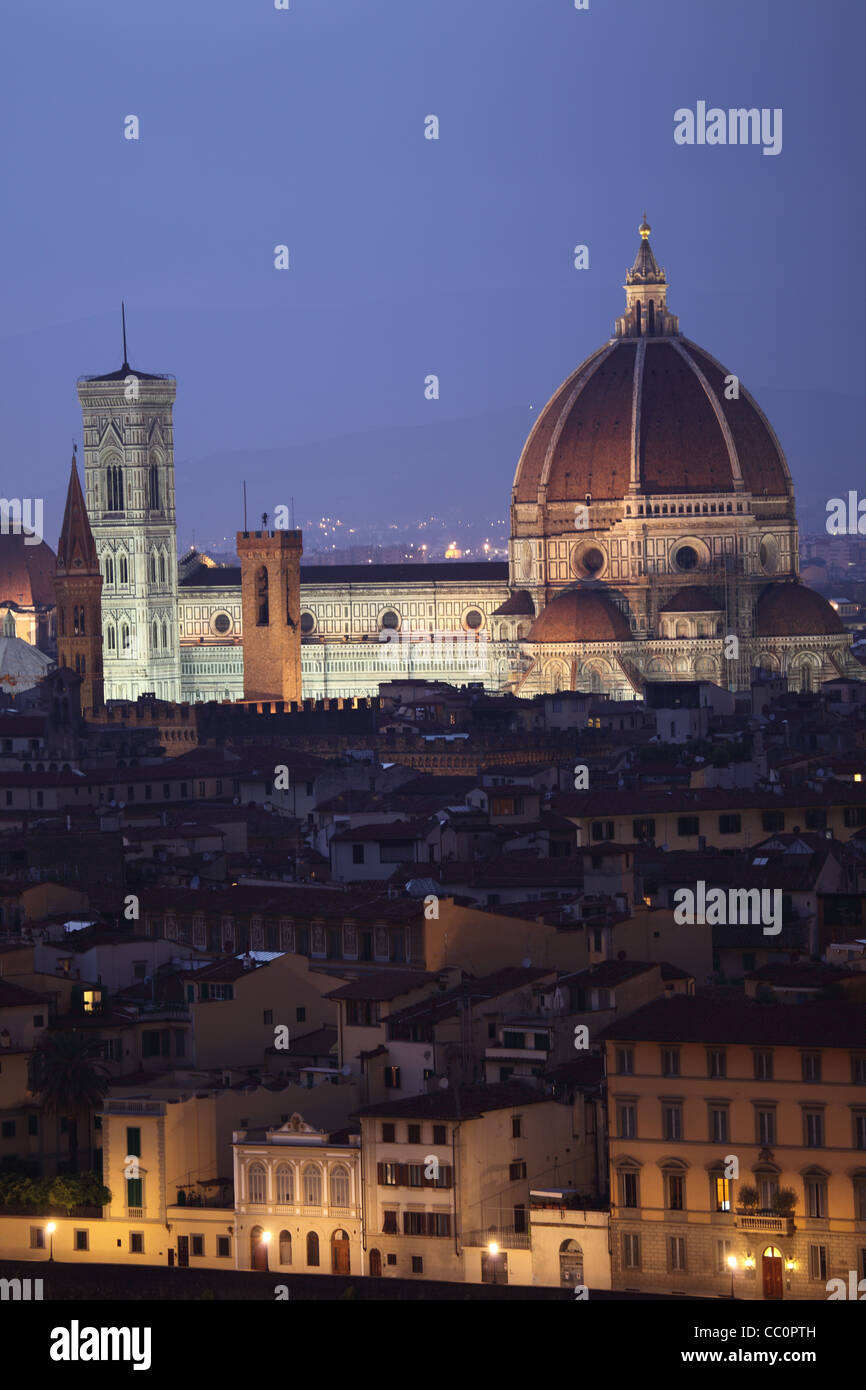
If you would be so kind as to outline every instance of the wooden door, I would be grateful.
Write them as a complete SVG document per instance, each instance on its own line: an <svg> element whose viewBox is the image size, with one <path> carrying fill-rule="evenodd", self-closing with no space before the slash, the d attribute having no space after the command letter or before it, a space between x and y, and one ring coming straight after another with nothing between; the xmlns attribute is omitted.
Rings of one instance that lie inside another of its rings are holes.
<svg viewBox="0 0 866 1390"><path fill-rule="evenodd" d="M332 1274L350 1274L350 1243L348 1239L334 1237L332 1241Z"/></svg>
<svg viewBox="0 0 866 1390"><path fill-rule="evenodd" d="M774 1256L765 1254L762 1261L763 1275L763 1297L768 1300L781 1300L783 1296L782 1289L782 1260L780 1256Z"/></svg>
<svg viewBox="0 0 866 1390"><path fill-rule="evenodd" d="M381 1277L382 1271L382 1259L380 1250L373 1248L369 1254L369 1272L371 1277Z"/></svg>
<svg viewBox="0 0 866 1390"><path fill-rule="evenodd" d="M189 1265L189 1236L178 1236L178 1267L186 1269Z"/></svg>

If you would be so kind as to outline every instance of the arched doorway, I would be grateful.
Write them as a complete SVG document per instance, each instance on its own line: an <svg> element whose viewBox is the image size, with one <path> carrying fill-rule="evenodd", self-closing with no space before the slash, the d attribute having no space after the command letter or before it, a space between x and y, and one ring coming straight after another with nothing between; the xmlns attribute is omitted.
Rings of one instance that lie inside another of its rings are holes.
<svg viewBox="0 0 866 1390"><path fill-rule="evenodd" d="M344 1230L338 1228L331 1237L331 1261L333 1274L348 1274L350 1270L350 1250L348 1233Z"/></svg>
<svg viewBox="0 0 866 1390"><path fill-rule="evenodd" d="M381 1277L382 1271L382 1256L379 1250L374 1248L369 1251L369 1273L371 1277Z"/></svg>
<svg viewBox="0 0 866 1390"><path fill-rule="evenodd" d="M564 1287L575 1287L583 1284L583 1252L579 1244L573 1240L569 1239L562 1242L559 1253L560 1271L560 1285Z"/></svg>
<svg viewBox="0 0 866 1390"><path fill-rule="evenodd" d="M768 1300L781 1300L783 1296L782 1287L782 1252L773 1245L764 1250L762 1259L763 1297Z"/></svg>
<svg viewBox="0 0 866 1390"><path fill-rule="evenodd" d="M267 1244L263 1238L264 1232L262 1227L256 1225L252 1230L250 1236L250 1267L254 1270L268 1271L268 1255Z"/></svg>
<svg viewBox="0 0 866 1390"><path fill-rule="evenodd" d="M319 1241L318 1234L313 1231L309 1231L306 1240L307 1262L308 1267L319 1267Z"/></svg>
<svg viewBox="0 0 866 1390"><path fill-rule="evenodd" d="M292 1241L290 1232L284 1229L280 1232L279 1239L279 1264L291 1266L292 1262Z"/></svg>

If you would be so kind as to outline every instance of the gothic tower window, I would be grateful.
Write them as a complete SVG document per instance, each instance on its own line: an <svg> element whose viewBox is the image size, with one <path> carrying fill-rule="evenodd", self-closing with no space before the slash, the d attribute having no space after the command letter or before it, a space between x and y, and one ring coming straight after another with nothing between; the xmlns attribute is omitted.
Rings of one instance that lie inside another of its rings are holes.
<svg viewBox="0 0 866 1390"><path fill-rule="evenodd" d="M116 629L114 624L109 624L106 631L107 649L111 652L116 651Z"/></svg>
<svg viewBox="0 0 866 1390"><path fill-rule="evenodd" d="M131 637L129 624L123 623L121 626L121 649L124 655L128 654L131 649Z"/></svg>
<svg viewBox="0 0 866 1390"><path fill-rule="evenodd" d="M85 611L83 607L73 606L73 636L85 636Z"/></svg>
<svg viewBox="0 0 866 1390"><path fill-rule="evenodd" d="M642 330L642 307L639 301L636 305L636 330L637 336L641 336Z"/></svg>
<svg viewBox="0 0 866 1390"><path fill-rule="evenodd" d="M119 561L119 581L122 586L128 584L128 564L127 557L121 554Z"/></svg>
<svg viewBox="0 0 866 1390"><path fill-rule="evenodd" d="M256 590L257 626L269 625L268 573L266 566L261 566L256 575Z"/></svg>
<svg viewBox="0 0 866 1390"><path fill-rule="evenodd" d="M165 584L166 582L166 560L165 553L161 552L159 560L160 583Z"/></svg>
<svg viewBox="0 0 866 1390"><path fill-rule="evenodd" d="M154 653L158 650L159 640L159 630L157 621L154 619L152 626L152 650Z"/></svg>
<svg viewBox="0 0 866 1390"><path fill-rule="evenodd" d="M115 574L114 567L114 559L110 556L105 556L105 579L106 585L114 585L114 578Z"/></svg>
<svg viewBox="0 0 866 1390"><path fill-rule="evenodd" d="M155 463L151 463L149 473L149 505L150 509L155 511L160 509L159 491L159 472L158 467Z"/></svg>
<svg viewBox="0 0 866 1390"><path fill-rule="evenodd" d="M107 483L107 511L122 511L124 507L124 483L122 466L111 464L107 469L106 479Z"/></svg>
<svg viewBox="0 0 866 1390"><path fill-rule="evenodd" d="M648 325L647 332L649 337L655 334L655 309L654 302L651 298L649 302Z"/></svg>
<svg viewBox="0 0 866 1390"><path fill-rule="evenodd" d="M170 645L169 640L169 626L167 620L163 620L162 629L162 641L163 649L167 651Z"/></svg>
<svg viewBox="0 0 866 1390"><path fill-rule="evenodd" d="M152 551L150 555L149 568L151 582L155 584L157 580L157 567L156 554Z"/></svg>

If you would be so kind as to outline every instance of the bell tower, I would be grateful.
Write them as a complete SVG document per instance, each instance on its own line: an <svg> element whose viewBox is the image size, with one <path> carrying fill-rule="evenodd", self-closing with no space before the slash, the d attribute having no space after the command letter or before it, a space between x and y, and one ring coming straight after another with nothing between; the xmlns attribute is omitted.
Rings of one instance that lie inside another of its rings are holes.
<svg viewBox="0 0 866 1390"><path fill-rule="evenodd" d="M172 409L177 387L173 376L148 374L131 368L127 359L124 319L123 362L118 371L78 380L84 435L84 492L103 579L103 627L105 647L105 692L107 700L133 700L150 691L159 699L179 702L181 694Z"/></svg>
<svg viewBox="0 0 866 1390"><path fill-rule="evenodd" d="M103 582L95 543L89 521L78 474L76 458L73 452L63 525L58 545L55 578L58 637L58 665L75 671L82 679L80 698L82 713L86 714L102 706L104 699L101 597Z"/></svg>
<svg viewBox="0 0 866 1390"><path fill-rule="evenodd" d="M300 640L300 562L302 551L302 534L300 530L237 532L237 549L241 562L244 682L244 699L248 701L267 701L302 702Z"/></svg>

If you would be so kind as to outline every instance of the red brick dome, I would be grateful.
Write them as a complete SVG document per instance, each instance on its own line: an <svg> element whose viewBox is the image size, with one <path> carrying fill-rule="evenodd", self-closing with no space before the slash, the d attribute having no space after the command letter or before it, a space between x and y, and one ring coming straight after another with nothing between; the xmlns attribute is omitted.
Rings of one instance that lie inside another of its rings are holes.
<svg viewBox="0 0 866 1390"><path fill-rule="evenodd" d="M681 589L664 603L659 611L664 614L675 613L689 613L712 612L724 610L724 600L716 599L709 589L703 586L687 586Z"/></svg>
<svg viewBox="0 0 866 1390"><path fill-rule="evenodd" d="M770 587L762 593L756 608L756 634L761 637L786 636L806 637L838 634L846 631L844 623L828 601L815 591L799 583L781 583Z"/></svg>
<svg viewBox="0 0 866 1390"><path fill-rule="evenodd" d="M580 642L632 641L632 634L627 619L610 599L598 591L585 589L572 589L560 594L547 605L533 624L526 640L530 642L572 643Z"/></svg>
<svg viewBox="0 0 866 1390"><path fill-rule="evenodd" d="M56 565L56 557L52 549L43 541L33 544L26 544L27 536L10 532L6 534L0 533L0 602L11 601L22 607L32 607L40 605L55 606L54 577Z"/></svg>
<svg viewBox="0 0 866 1390"><path fill-rule="evenodd" d="M640 491L645 494L730 492L739 476L747 492L781 498L792 496L791 479L781 447L763 413L740 384L738 400L725 400L726 369L693 343L679 336L613 340L593 354L567 379L543 409L523 449L514 480L514 502L583 502L587 493L595 500L623 499L630 490L633 448Z"/></svg>

